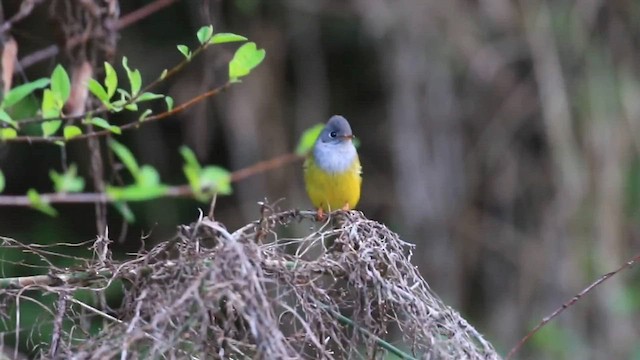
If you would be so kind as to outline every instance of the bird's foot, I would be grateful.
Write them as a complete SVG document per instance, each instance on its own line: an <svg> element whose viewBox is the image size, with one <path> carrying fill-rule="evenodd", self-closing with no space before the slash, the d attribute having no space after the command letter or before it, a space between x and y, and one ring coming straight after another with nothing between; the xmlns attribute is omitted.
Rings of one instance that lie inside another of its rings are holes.
<svg viewBox="0 0 640 360"><path fill-rule="evenodd" d="M343 207L342 208L343 211L349 211L351 210L350 207L349 203L345 203Z"/></svg>
<svg viewBox="0 0 640 360"><path fill-rule="evenodd" d="M319 221L324 221L326 217L326 215L321 207L320 207L318 208L317 209L316 216L316 220Z"/></svg>

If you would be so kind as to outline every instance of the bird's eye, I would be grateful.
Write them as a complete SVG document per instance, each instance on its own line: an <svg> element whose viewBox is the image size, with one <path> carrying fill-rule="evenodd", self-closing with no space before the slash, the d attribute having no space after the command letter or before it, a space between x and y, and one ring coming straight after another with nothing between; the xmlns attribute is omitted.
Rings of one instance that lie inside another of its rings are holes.
<svg viewBox="0 0 640 360"><path fill-rule="evenodd" d="M334 131L330 133L330 137L333 138L335 138L337 135L338 134Z"/></svg>

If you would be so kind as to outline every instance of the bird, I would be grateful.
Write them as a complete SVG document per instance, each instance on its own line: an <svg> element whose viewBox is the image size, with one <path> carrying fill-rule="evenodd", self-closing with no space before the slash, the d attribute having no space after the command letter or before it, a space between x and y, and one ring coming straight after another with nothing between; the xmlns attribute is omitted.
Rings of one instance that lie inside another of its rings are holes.
<svg viewBox="0 0 640 360"><path fill-rule="evenodd" d="M353 134L350 124L343 116L334 115L327 122L306 158L303 166L306 191L313 205L317 211L317 216L319 220L324 218L324 212L330 212L337 209L348 210L354 209L358 203L360 198L362 181L360 160L356 149L353 143Z"/></svg>

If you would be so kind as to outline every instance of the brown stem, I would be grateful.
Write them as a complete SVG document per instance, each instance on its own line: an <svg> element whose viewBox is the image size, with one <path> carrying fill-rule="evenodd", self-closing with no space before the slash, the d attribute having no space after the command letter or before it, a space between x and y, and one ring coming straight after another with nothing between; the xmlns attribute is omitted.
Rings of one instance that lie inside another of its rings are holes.
<svg viewBox="0 0 640 360"><path fill-rule="evenodd" d="M287 153L274 158L257 163L245 168L233 172L231 178L232 182L236 182L255 175L261 173L277 168L281 167L287 164L300 160L305 157L294 153Z"/></svg>
<svg viewBox="0 0 640 360"><path fill-rule="evenodd" d="M38 5L45 0L26 0L22 2L22 3L18 12L14 16L3 23L0 27L0 32L4 33L10 30L14 24L18 22L24 18L30 15L34 7Z"/></svg>
<svg viewBox="0 0 640 360"><path fill-rule="evenodd" d="M150 15L176 2L178 0L157 0L154 2L149 4L126 15L119 19L116 26L117 30L121 30ZM20 60L19 65L16 69L16 71L25 69L39 62L47 59L58 54L60 49L55 45L51 45L47 47L36 51L24 57ZM73 47L81 43L84 39L80 36L76 36L69 39L68 46Z"/></svg>
<svg viewBox="0 0 640 360"><path fill-rule="evenodd" d="M231 173L231 182L237 182L258 174L284 166L288 164L302 159L303 156L292 153L288 153L274 158L257 163L245 168L235 171ZM90 203L110 203L116 201L104 193L50 193L48 194L40 194L40 199L45 203L69 204ZM5 195L0 197L0 206L31 206L32 204L29 198L23 195ZM193 191L189 185L181 185L169 187L163 197L189 197L193 195Z"/></svg>
<svg viewBox="0 0 640 360"><path fill-rule="evenodd" d="M128 130L137 128L141 125L160 120L168 117L184 110L206 99L217 95L231 86L232 82L228 82L221 86L199 95L176 107L169 111L147 117L144 121L134 121L120 126L120 130ZM4 140L8 142L48 143L63 142L68 142L96 137L105 136L112 133L108 130L103 130L84 134L65 140L64 137L59 136L51 137L42 137L20 136Z"/></svg>
<svg viewBox="0 0 640 360"><path fill-rule="evenodd" d="M176 2L178 0L157 0L144 6L131 12L119 19L117 26L118 30L125 28L143 19L148 17L154 13Z"/></svg>
<svg viewBox="0 0 640 360"><path fill-rule="evenodd" d="M568 301L564 303L551 314L548 316L542 319L542 321L525 336L510 350L505 359L508 360L512 358L528 340L534 335L544 326L567 309L578 301L585 295L605 281L622 271L631 267L636 263L640 261L640 254L636 254L635 256L613 271L603 275L597 280L581 291Z"/></svg>

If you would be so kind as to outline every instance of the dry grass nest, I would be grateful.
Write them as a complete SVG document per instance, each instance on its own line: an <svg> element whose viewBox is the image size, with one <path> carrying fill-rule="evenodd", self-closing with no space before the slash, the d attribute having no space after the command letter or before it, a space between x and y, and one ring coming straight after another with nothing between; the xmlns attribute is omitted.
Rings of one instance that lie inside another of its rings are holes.
<svg viewBox="0 0 640 360"><path fill-rule="evenodd" d="M158 359L162 358L195 359L332 359L383 358L394 353L398 358L433 359L499 359L492 346L454 310L441 301L410 262L413 245L403 241L384 225L366 218L359 212L336 212L325 222L315 222L313 212L295 210L276 213L264 206L262 218L234 232L228 231L223 224L203 217L193 224L180 227L175 238L157 245L149 251L142 251L126 261L111 260L107 239L99 239L94 245L95 258L87 262L86 272L94 275L80 283L49 284L44 289L64 297L81 287L99 293L115 282L123 281L124 299L116 309L106 310L87 305L79 307L77 302L58 302L56 313L64 315L64 322L74 322L73 326L58 326L48 347L42 347L41 356L74 359ZM102 318L105 325L96 334L81 336L84 319L90 315ZM306 237L286 237L293 232L293 224L309 225Z"/></svg>

